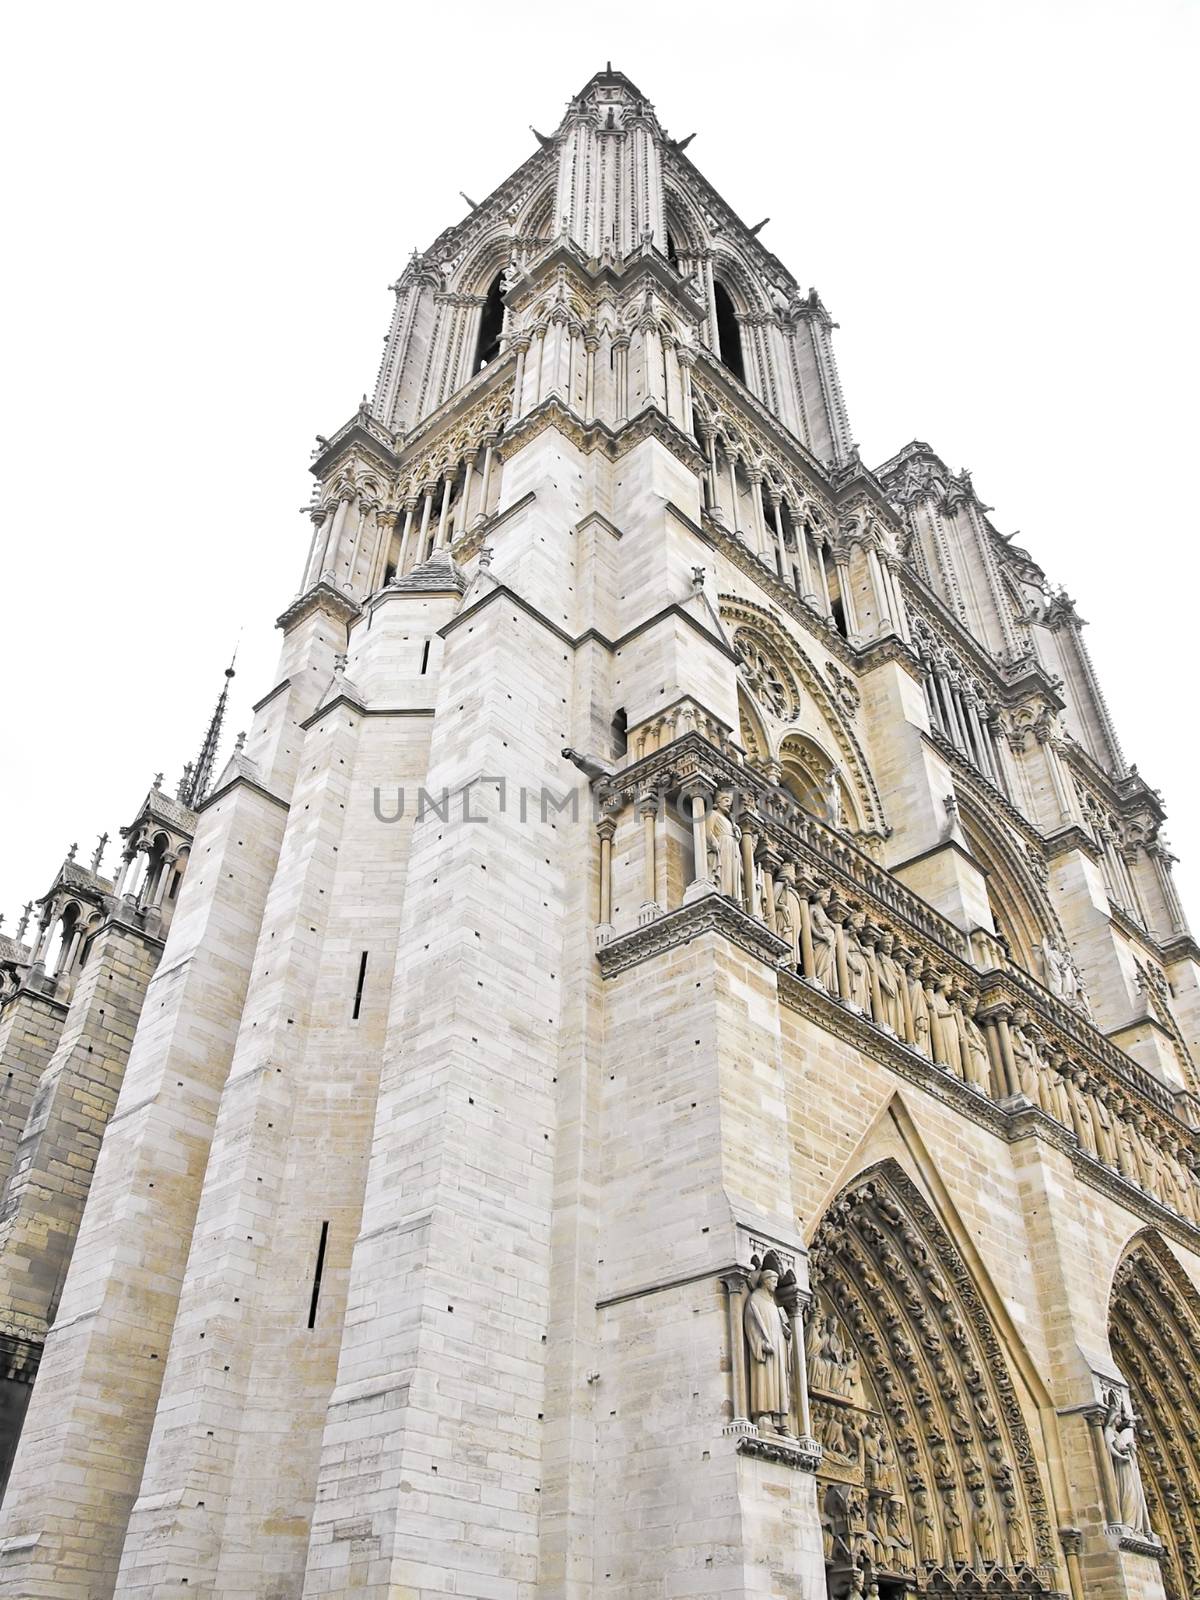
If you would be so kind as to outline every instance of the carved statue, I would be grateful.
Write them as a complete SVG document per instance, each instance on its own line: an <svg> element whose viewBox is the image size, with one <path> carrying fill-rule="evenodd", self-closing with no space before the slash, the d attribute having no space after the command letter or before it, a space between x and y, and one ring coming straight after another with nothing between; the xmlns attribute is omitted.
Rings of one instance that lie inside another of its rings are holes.
<svg viewBox="0 0 1200 1600"><path fill-rule="evenodd" d="M728 790L721 790L716 796L706 822L709 877L721 893L737 900L741 899L741 865L739 848L740 830L732 820L733 794Z"/></svg>
<svg viewBox="0 0 1200 1600"><path fill-rule="evenodd" d="M835 925L828 915L827 908L831 899L831 891L828 886L820 891L811 905L810 918L814 956L815 978L828 992L836 994L838 990L836 967L836 950L837 938Z"/></svg>
<svg viewBox="0 0 1200 1600"><path fill-rule="evenodd" d="M1034 1104L1046 1110L1043 1084L1043 1065L1036 1043L1036 1032L1026 1011L1020 1008L1013 1016L1010 1034L1014 1061L1016 1066L1019 1090Z"/></svg>
<svg viewBox="0 0 1200 1600"><path fill-rule="evenodd" d="M1137 1445L1134 1421L1127 1404L1115 1391L1109 1391L1104 1433L1113 1463L1117 1495L1117 1520L1138 1533L1151 1534L1151 1523L1137 1459Z"/></svg>
<svg viewBox="0 0 1200 1600"><path fill-rule="evenodd" d="M917 1557L922 1564L931 1565L939 1562L941 1554L936 1524L932 1511L928 1493L919 1474L911 1473L908 1480L910 1492L915 1545Z"/></svg>
<svg viewBox="0 0 1200 1600"><path fill-rule="evenodd" d="M923 962L920 953L914 953L908 964L909 1001L913 1020L913 1045L925 1058L930 1058L930 1013L925 989L921 976Z"/></svg>
<svg viewBox="0 0 1200 1600"><path fill-rule="evenodd" d="M888 1565L894 1570L912 1571L912 1544L906 1533L904 1501L897 1495L893 1495L887 1501L885 1507L884 1540Z"/></svg>
<svg viewBox="0 0 1200 1600"><path fill-rule="evenodd" d="M858 1363L856 1355L843 1341L837 1318L831 1314L823 1318L817 1336L810 1366L810 1387L843 1398L854 1399L858 1385Z"/></svg>
<svg viewBox="0 0 1200 1600"><path fill-rule="evenodd" d="M900 987L904 980L904 976L898 963L892 955L895 942L893 933L884 931L879 945L876 960L879 987L883 1014L877 1021L889 1028L899 1038L904 1038L903 1007Z"/></svg>
<svg viewBox="0 0 1200 1600"><path fill-rule="evenodd" d="M951 1561L956 1565L965 1565L969 1559L967 1549L962 1516L957 1503L956 1489L952 1486L943 1489L943 1525L946 1537L947 1550Z"/></svg>
<svg viewBox="0 0 1200 1600"><path fill-rule="evenodd" d="M968 993L962 996L958 1014L962 1063L967 1083L990 1097L992 1092L990 1058L985 1038L975 1018L978 1005L978 996Z"/></svg>
<svg viewBox="0 0 1200 1600"><path fill-rule="evenodd" d="M985 1489L976 1486L971 1492L972 1503L971 1524L976 1560L980 1566L995 1566L999 1560L995 1523Z"/></svg>
<svg viewBox="0 0 1200 1600"><path fill-rule="evenodd" d="M1039 948L1043 980L1051 993L1065 999L1066 983L1064 961L1055 944L1046 938Z"/></svg>
<svg viewBox="0 0 1200 1600"><path fill-rule="evenodd" d="M1002 1495L1005 1523L1005 1540L1011 1566L1018 1567L1028 1562L1029 1548L1023 1519L1020 1512L1015 1491L1011 1488L1004 1490Z"/></svg>
<svg viewBox="0 0 1200 1600"><path fill-rule="evenodd" d="M849 993L846 998L867 1016L871 1016L871 990L868 958L858 935L865 919L860 913L846 929L846 966L849 983Z"/></svg>
<svg viewBox="0 0 1200 1600"><path fill-rule="evenodd" d="M749 1402L750 1417L762 1433L790 1434L789 1343L793 1336L792 1327L776 1296L781 1277L779 1258L770 1250L751 1278L752 1291L747 1300L744 1313L744 1329L748 1348Z"/></svg>
<svg viewBox="0 0 1200 1600"><path fill-rule="evenodd" d="M802 967L801 944L801 914L799 897L794 885L788 878L781 876L776 881L776 905L777 933L790 944L791 952L790 966L799 971Z"/></svg>
<svg viewBox="0 0 1200 1600"><path fill-rule="evenodd" d="M870 1493L890 1496L899 1492L899 1487L894 1453L885 1431L878 1421L871 1419L864 1427L862 1435L866 1487Z"/></svg>
<svg viewBox="0 0 1200 1600"><path fill-rule="evenodd" d="M947 974L939 972L927 992L929 1008L931 1034L934 1060L945 1066L959 1078L963 1078L963 1072L956 1007L951 1002L950 979Z"/></svg>

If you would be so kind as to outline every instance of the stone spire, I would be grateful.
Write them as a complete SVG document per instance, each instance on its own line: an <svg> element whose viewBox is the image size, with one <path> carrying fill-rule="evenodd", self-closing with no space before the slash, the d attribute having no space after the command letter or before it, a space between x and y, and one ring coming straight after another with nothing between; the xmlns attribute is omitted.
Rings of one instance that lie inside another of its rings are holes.
<svg viewBox="0 0 1200 1600"><path fill-rule="evenodd" d="M193 809L202 803L213 776L230 683L235 675L236 650L224 674L225 681L205 734L196 762L187 764L177 795L178 799Z"/></svg>

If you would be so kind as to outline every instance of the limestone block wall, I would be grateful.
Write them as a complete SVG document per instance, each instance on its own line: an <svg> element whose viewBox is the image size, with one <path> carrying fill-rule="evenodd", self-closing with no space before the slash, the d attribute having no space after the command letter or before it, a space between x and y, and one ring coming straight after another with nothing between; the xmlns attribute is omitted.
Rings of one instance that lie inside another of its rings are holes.
<svg viewBox="0 0 1200 1600"><path fill-rule="evenodd" d="M14 1154L26 1122L41 1075L55 1051L67 1011L64 1003L23 987L13 995L0 1013L0 1185L6 1184L11 1170Z"/></svg>
<svg viewBox="0 0 1200 1600"><path fill-rule="evenodd" d="M536 1574L549 1283L558 1026L563 1004L563 941L569 830L533 811L522 821L516 799L520 788L564 787L560 751L570 734L571 650L547 625L496 589L460 614L445 636L430 754L429 788L457 794L470 779L504 777L509 800L501 813L494 784L480 784L476 803L487 823L447 822L432 813L416 823L360 1237L355 1246L338 1378L326 1421L304 1593L432 1591L451 1575L465 1592L514 1594Z"/></svg>

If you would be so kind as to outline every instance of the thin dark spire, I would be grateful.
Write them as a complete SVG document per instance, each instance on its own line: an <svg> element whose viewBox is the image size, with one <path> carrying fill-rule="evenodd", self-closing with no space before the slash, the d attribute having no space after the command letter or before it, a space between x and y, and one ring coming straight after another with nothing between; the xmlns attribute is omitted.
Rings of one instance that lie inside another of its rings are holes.
<svg viewBox="0 0 1200 1600"><path fill-rule="evenodd" d="M225 670L223 687L209 723L197 759L186 766L177 796L185 805L195 808L203 802L214 775L221 731L225 714L230 683L235 678L236 646L230 664Z"/></svg>

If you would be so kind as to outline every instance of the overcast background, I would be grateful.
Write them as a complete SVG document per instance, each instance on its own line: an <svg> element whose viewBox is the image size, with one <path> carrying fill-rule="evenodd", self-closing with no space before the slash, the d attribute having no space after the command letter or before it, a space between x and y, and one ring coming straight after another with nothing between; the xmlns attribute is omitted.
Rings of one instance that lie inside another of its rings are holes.
<svg viewBox="0 0 1200 1600"><path fill-rule="evenodd" d="M307 544L308 457L315 433L332 433L373 385L392 302L387 290L411 252L465 214L459 188L480 200L535 148L528 124L552 132L567 100L609 58L642 88L675 138L698 131L688 153L748 224L771 215L762 240L829 305L853 432L872 466L915 436L973 475L993 513L1075 597L1127 755L1166 796L1182 891L1200 918L1200 811L1196 791L1196 517L1192 481L1200 339L1196 291L1197 5L1133 3L656 4L266 4L116 4L10 7L1 124L7 169L0 299L5 476L3 781L0 785L0 905L11 933L22 901L42 894L72 839L86 861L98 833L129 821L157 769L173 784L197 747L238 632L242 639L225 749L274 680L276 617L296 591Z"/></svg>

